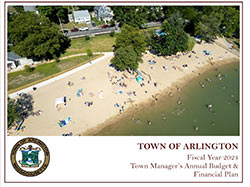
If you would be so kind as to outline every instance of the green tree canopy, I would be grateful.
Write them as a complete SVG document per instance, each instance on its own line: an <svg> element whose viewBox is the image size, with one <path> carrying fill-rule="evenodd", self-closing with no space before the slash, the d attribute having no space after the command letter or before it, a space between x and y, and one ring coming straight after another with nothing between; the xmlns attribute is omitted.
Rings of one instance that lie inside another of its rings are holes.
<svg viewBox="0 0 250 187"><path fill-rule="evenodd" d="M129 46L121 47L117 49L114 53L114 58L112 58L111 62L118 70L122 70L122 71L127 69L128 70L136 70L138 68L137 55L134 49L130 44Z"/></svg>
<svg viewBox="0 0 250 187"><path fill-rule="evenodd" d="M33 103L34 103L32 95L24 93L22 94L20 94L18 98L14 99L12 99L8 98L8 127L9 127L18 120L22 119L26 119L33 111Z"/></svg>
<svg viewBox="0 0 250 187"><path fill-rule="evenodd" d="M133 26L124 25L121 30L121 33L118 34L116 39L114 53L115 57L111 60L112 64L120 70L124 70L126 69L130 70L134 70L138 68L139 62L142 62L142 55L146 50L146 46L145 37L138 28L131 27ZM121 59L121 56L125 58L126 59ZM129 54L125 55L126 51Z"/></svg>
<svg viewBox="0 0 250 187"><path fill-rule="evenodd" d="M78 9L81 10L88 10L89 12L94 11L94 6L78 6Z"/></svg>
<svg viewBox="0 0 250 187"><path fill-rule="evenodd" d="M25 12L13 16L12 21L8 22L8 42L12 44L11 50L12 50L19 55L35 60L39 60L58 59L66 50L70 45L70 39L69 39L59 32L59 27L54 23L48 20L46 17L38 15L32 12Z"/></svg>
<svg viewBox="0 0 250 187"><path fill-rule="evenodd" d="M182 17L184 21L184 30L192 35L202 35L202 39L207 40L211 40L220 34L222 34L225 36L230 37L232 36L239 37L239 17L240 15L239 10L239 6L163 6L163 11L166 19L168 19L174 15L179 12ZM177 17L172 17L175 18Z"/></svg>
<svg viewBox="0 0 250 187"><path fill-rule="evenodd" d="M144 53L146 50L146 44L144 35L141 32L138 28L133 28L132 26L124 25L121 29L121 33L119 33L116 39L115 48L125 47L130 45L131 46L132 46L138 57L137 62L141 61L142 53Z"/></svg>
<svg viewBox="0 0 250 187"><path fill-rule="evenodd" d="M60 6L38 6L37 9L38 10L40 14L45 16L51 21L57 24L61 23L60 22L61 21L63 23L67 23L68 21L68 9L66 7ZM60 21L59 20L60 18Z"/></svg>
<svg viewBox="0 0 250 187"><path fill-rule="evenodd" d="M135 27L139 27L144 24L147 23L147 19L148 15L147 8L146 8L142 6L113 6L111 7L114 13L114 19L122 24L126 24Z"/></svg>
<svg viewBox="0 0 250 187"><path fill-rule="evenodd" d="M92 57L93 55L92 51L90 50L92 49L87 49L86 52L89 57Z"/></svg>
<svg viewBox="0 0 250 187"><path fill-rule="evenodd" d="M239 37L240 15L239 9L236 7L227 6L223 7L223 17L220 26L220 30L223 35L227 37L231 37L234 36L238 38Z"/></svg>
<svg viewBox="0 0 250 187"><path fill-rule="evenodd" d="M163 15L162 8L161 6L145 6L144 8L146 12L147 10L147 20L148 22L153 21L160 20Z"/></svg>
<svg viewBox="0 0 250 187"><path fill-rule="evenodd" d="M22 6L13 6L17 13L21 13L24 12L24 7Z"/></svg>
<svg viewBox="0 0 250 187"><path fill-rule="evenodd" d="M203 15L201 16L201 20L199 22L195 27L195 35L199 35L201 36L201 40L210 41L214 40L220 33L220 31L219 27L221 22L220 18L214 15L215 14L211 14L209 15Z"/></svg>
<svg viewBox="0 0 250 187"><path fill-rule="evenodd" d="M189 47L188 44L189 41L187 33L180 27L176 27L168 22L167 21L163 21L165 22L162 25L162 33L166 33L164 34L156 35L155 33L153 34L151 42L151 50L155 53L159 55L168 56L176 54L178 52L182 52L187 51Z"/></svg>
<svg viewBox="0 0 250 187"><path fill-rule="evenodd" d="M8 106L7 110L8 114L7 119L8 117L8 127L9 127L15 122L19 119L19 115L17 113L17 107L15 103L15 100L13 100L9 98L8 99Z"/></svg>

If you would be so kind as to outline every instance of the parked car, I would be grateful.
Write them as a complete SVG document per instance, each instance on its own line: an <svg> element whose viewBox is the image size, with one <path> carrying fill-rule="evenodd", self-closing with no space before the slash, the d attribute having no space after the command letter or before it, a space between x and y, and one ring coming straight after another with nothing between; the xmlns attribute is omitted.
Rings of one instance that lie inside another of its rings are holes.
<svg viewBox="0 0 250 187"><path fill-rule="evenodd" d="M80 30L77 28L73 28L75 29L71 29L71 32L76 32Z"/></svg>
<svg viewBox="0 0 250 187"><path fill-rule="evenodd" d="M91 24L92 24L92 27L96 27L96 25L93 21Z"/></svg>
<svg viewBox="0 0 250 187"><path fill-rule="evenodd" d="M88 27L83 27L79 28L79 31L87 31L88 29Z"/></svg>
<svg viewBox="0 0 250 187"><path fill-rule="evenodd" d="M110 26L108 25L104 25L102 26L103 30L104 28L108 28Z"/></svg>
<svg viewBox="0 0 250 187"><path fill-rule="evenodd" d="M68 33L68 30L61 30L61 33Z"/></svg>

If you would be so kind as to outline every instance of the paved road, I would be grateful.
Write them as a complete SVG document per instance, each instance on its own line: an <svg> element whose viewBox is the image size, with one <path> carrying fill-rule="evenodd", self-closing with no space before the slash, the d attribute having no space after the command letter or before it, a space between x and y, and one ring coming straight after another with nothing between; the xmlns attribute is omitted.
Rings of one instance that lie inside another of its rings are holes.
<svg viewBox="0 0 250 187"><path fill-rule="evenodd" d="M67 33L66 37L67 35L70 38L76 38L85 36L89 35L89 36L93 35L97 35L106 34L114 31L117 29L114 27L109 27L111 28L99 29L93 29L86 31L71 32Z"/></svg>
<svg viewBox="0 0 250 187"><path fill-rule="evenodd" d="M101 29L103 28L94 29L90 28L90 30L86 31L70 32L65 35L69 37L70 38L77 38L87 36L96 35L107 34L114 31L118 31L119 28L113 27L108 27L110 28ZM159 22L150 22L143 25L146 27L152 27L159 26L162 24Z"/></svg>

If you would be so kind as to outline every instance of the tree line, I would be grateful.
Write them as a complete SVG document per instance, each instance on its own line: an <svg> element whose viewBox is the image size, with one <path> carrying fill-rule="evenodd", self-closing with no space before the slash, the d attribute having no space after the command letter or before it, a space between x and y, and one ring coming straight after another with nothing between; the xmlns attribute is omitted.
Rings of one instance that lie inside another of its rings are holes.
<svg viewBox="0 0 250 187"><path fill-rule="evenodd" d="M189 39L188 35L196 36L200 34L201 40L211 41L218 36L223 35L227 37L234 37L239 38L240 29L239 26L239 6L152 6L111 6L111 8L114 13L113 19L122 26L125 25L135 28L140 28L142 25L151 21L159 21L163 22L162 31L169 34L165 36L158 37L152 33L150 38L146 37L148 45L151 45L155 52L165 55L174 54L176 50L185 51ZM86 9L93 12L94 6L37 6L38 14L31 12L24 12L22 6L15 6L16 12L15 14L8 14L8 41L11 45L10 49L21 56L25 56L34 60L43 60L58 59L66 50L70 45L70 40L61 33L58 24L68 22L68 13L75 9L81 10ZM164 47L166 44L171 45L176 45L169 50ZM116 45L116 49L120 48L119 40Z"/></svg>
<svg viewBox="0 0 250 187"><path fill-rule="evenodd" d="M114 57L111 62L118 70L136 70L141 60L142 55L145 51L147 46L150 51L157 55L166 56L174 55L178 52L191 51L195 43L193 39L189 36L199 36L200 40L204 40L208 42L211 42L219 36L234 37L239 38L240 28L240 22L239 18L240 16L239 7L227 6L165 6L161 7L141 6L130 6L124 7L118 6L112 8L115 14L115 19L120 22L121 25L124 25L121 30L121 34L118 34L116 41L114 52ZM158 33L153 30L145 35L137 29L143 24L153 20L158 20L162 22L162 25Z"/></svg>

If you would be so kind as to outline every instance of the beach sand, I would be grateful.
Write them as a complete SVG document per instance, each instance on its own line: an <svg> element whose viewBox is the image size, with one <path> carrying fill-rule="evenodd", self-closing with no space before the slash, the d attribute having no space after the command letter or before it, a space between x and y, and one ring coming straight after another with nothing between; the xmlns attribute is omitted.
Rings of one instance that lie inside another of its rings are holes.
<svg viewBox="0 0 250 187"><path fill-rule="evenodd" d="M30 92L34 99L34 111L40 110L44 111L38 116L31 116L23 122L24 130L16 132L14 131L9 135L34 136L61 136L62 134L72 132L73 135L90 135L106 125L112 120L116 120L121 116L125 115L127 111L130 112L150 100L154 100L162 94L168 94L173 93L186 82L192 78L198 76L203 72L214 67L213 63L220 64L229 63L233 60L239 60L239 57L231 53L214 43L205 43L201 44L196 44L193 50L195 53L190 53L185 55L181 55L177 58L173 57L164 58L155 56L150 53L143 55L143 63L139 67L139 71L143 74L145 86L141 86L136 80L134 75L122 72L117 72L109 66L112 57L108 57L102 61L62 79L40 88L35 91ZM55 108L55 98L67 96L67 106L60 105L59 110ZM72 120L66 125L61 127L56 123L60 120L68 118L69 116ZM83 96L78 97L76 91L83 88ZM156 64L152 65L148 64L148 60L155 60ZM211 55L205 56L203 50L213 53ZM84 102L93 102L93 105L89 106L85 105ZM67 85L68 81L74 82L72 86ZM121 87L119 83L124 83L126 87ZM188 69L182 66L187 63ZM217 42L223 43L221 38ZM124 112L121 110L124 106ZM85 79L81 79L84 75ZM132 92L136 92L135 96ZM127 94L130 91L131 95ZM118 103L119 107L116 106Z"/></svg>

